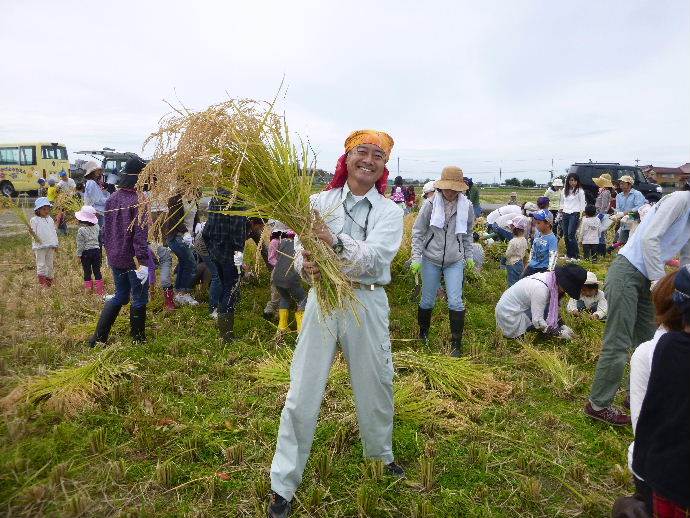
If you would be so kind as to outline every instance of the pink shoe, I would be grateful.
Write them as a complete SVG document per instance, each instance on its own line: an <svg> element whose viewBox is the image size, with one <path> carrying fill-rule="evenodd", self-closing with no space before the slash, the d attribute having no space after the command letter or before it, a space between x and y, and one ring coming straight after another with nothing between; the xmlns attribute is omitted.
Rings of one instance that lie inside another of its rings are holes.
<svg viewBox="0 0 690 518"><path fill-rule="evenodd" d="M98 279L100 280L94 280L93 283L93 289L95 294L99 296L105 296L104 281L103 279Z"/></svg>
<svg viewBox="0 0 690 518"><path fill-rule="evenodd" d="M83 285L85 293L89 293L92 291L93 287L93 281L89 280L88 281L84 281L84 285Z"/></svg>

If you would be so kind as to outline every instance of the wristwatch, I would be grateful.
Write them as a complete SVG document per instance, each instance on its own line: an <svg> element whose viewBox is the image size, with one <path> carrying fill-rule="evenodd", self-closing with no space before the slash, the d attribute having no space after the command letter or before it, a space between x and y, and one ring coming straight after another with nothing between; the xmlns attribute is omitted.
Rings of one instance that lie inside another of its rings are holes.
<svg viewBox="0 0 690 518"><path fill-rule="evenodd" d="M332 245L332 247L336 254L340 254L344 249L344 245L340 236L336 236L337 238L336 242Z"/></svg>

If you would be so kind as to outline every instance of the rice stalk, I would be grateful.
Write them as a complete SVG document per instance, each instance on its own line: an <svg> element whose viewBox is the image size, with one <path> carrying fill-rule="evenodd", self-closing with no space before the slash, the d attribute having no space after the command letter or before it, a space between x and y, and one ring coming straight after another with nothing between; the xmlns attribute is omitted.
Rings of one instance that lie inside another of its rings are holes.
<svg viewBox="0 0 690 518"><path fill-rule="evenodd" d="M394 353L394 361L399 369L416 372L424 376L431 388L459 400L479 403L505 400L511 392L511 384L495 378L493 370L488 367L475 363L464 357L458 358L422 353L410 350L405 350Z"/></svg>
<svg viewBox="0 0 690 518"><path fill-rule="evenodd" d="M53 209L57 212L64 211L64 217L70 220L74 220L74 213L80 210L82 205L81 203L81 199L75 196L74 193L63 191L59 191L55 200L53 203Z"/></svg>
<svg viewBox="0 0 690 518"><path fill-rule="evenodd" d="M10 197L0 196L0 209L8 209L12 211L23 225L24 225L31 236L40 245L41 241L31 227L29 219L25 211Z"/></svg>
<svg viewBox="0 0 690 518"><path fill-rule="evenodd" d="M551 351L541 350L527 344L523 344L523 351L529 360L534 364L545 374L549 377L554 388L561 396L569 395L572 391L579 383L581 379L575 372L574 367L566 362L556 350Z"/></svg>
<svg viewBox="0 0 690 518"><path fill-rule="evenodd" d="M108 393L121 379L130 375L136 367L132 364L113 361L114 349L103 352L92 361L80 365L61 369L42 376L35 376L25 379L6 396L0 400L0 407L6 412L10 412L25 403L34 405L43 404L49 409L59 411L67 415L73 415L83 410L93 406L96 399Z"/></svg>
<svg viewBox="0 0 690 518"><path fill-rule="evenodd" d="M160 129L149 137L146 142L155 142L154 156L139 177L139 190L150 189L150 204L164 204L174 194L190 197L205 189L212 188L224 206L222 213L276 219L282 221L298 234L306 251L311 252L321 271L320 279L313 283L322 310L326 315L337 309L356 310L358 303L352 286L343 273L343 264L331 247L315 237L314 229L323 224L323 217L312 210L310 202L316 161L307 144L301 141L297 147L291 140L286 120L274 112L275 102L259 102L247 99L233 99L194 113L184 108L161 120ZM162 217L151 227L155 235L163 221ZM141 216L151 211L148 204Z"/></svg>

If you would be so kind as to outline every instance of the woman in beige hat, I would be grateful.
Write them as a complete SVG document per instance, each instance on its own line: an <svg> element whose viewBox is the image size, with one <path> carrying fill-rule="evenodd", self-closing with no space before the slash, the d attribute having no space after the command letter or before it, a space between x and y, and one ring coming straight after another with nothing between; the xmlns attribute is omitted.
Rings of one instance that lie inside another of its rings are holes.
<svg viewBox="0 0 690 518"><path fill-rule="evenodd" d="M604 173L599 177L593 178L593 182L600 188L595 201L595 207L598 217L602 223L602 230L604 227L608 228L611 223L609 216L612 196L615 192L611 177L609 173ZM602 231L600 235L598 254L603 257L606 253L606 232Z"/></svg>
<svg viewBox="0 0 690 518"><path fill-rule="evenodd" d="M465 265L473 265L472 240L472 232L475 217L472 204L464 194L468 189L461 168L450 166L443 168L441 179L435 182L437 193L431 202L423 204L412 230L412 256L411 269L413 273L422 275L422 287L421 300L418 308L419 338L427 342L431 318L442 273L445 281L448 300L451 335L451 356L460 356L462 352L462 334L464 326L465 309L462 299L463 278Z"/></svg>

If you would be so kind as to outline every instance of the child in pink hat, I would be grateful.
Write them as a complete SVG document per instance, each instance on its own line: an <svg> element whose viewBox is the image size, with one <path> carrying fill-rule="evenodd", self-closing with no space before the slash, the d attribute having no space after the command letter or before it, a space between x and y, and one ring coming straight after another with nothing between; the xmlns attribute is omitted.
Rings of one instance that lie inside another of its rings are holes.
<svg viewBox="0 0 690 518"><path fill-rule="evenodd" d="M102 258L98 238L100 230L96 209L90 205L85 205L74 214L79 223L76 240L77 242L77 254L82 264L84 279L84 288L87 293L92 291L98 295L103 296L105 292L101 269Z"/></svg>

